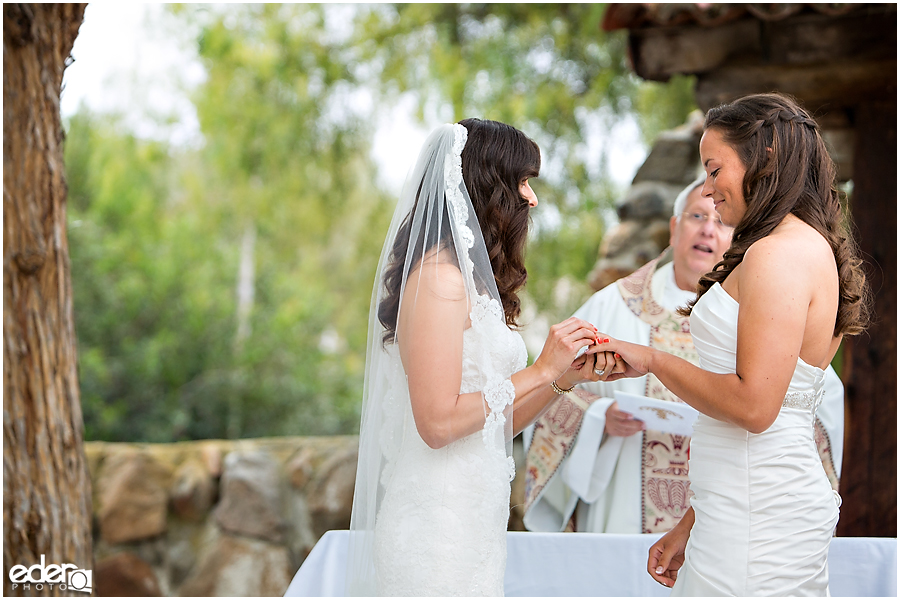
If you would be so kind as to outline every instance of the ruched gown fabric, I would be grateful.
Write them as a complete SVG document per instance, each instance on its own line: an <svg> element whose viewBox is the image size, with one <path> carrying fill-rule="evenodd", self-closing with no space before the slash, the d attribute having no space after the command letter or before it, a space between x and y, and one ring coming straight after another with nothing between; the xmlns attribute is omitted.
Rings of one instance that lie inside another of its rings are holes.
<svg viewBox="0 0 900 600"><path fill-rule="evenodd" d="M375 525L374 556L377 594L383 596L502 596L506 562L506 534L509 515L510 483L515 471L512 457L507 456L502 425L487 418L485 429L437 449L427 447L416 429L409 400L405 395L403 434L398 455L386 482L386 491ZM473 326L464 332L462 377L460 393L483 391L488 404L496 406L498 394L503 405L511 404L515 392L508 377L526 367L527 353L521 336L507 327L495 300L493 306L481 317L473 316Z"/></svg>
<svg viewBox="0 0 900 600"><path fill-rule="evenodd" d="M696 421L690 447L689 467L693 506L696 517L685 552L685 560L672 591L672 596L829 596L827 554L839 514L840 497L832 490L813 441L815 410L822 397L824 371L798 359L785 399L776 421L763 433L755 434L701 414ZM702 369L718 373L735 373L736 358L738 303L716 282L693 308L690 325Z"/></svg>

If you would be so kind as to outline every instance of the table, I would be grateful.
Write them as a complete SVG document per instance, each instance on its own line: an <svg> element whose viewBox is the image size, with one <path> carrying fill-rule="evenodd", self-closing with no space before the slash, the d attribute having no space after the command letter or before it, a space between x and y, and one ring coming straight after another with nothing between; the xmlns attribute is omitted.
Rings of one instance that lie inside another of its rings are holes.
<svg viewBox="0 0 900 600"><path fill-rule="evenodd" d="M658 534L628 535L624 534L552 533L508 532L508 552L505 588L506 596L639 596L668 597L670 590L655 582L646 572L647 550L658 538ZM897 538L861 538L839 537L833 539L829 554L830 589L832 596L897 596ZM343 596L349 531L329 531L320 539L294 577L285 596Z"/></svg>

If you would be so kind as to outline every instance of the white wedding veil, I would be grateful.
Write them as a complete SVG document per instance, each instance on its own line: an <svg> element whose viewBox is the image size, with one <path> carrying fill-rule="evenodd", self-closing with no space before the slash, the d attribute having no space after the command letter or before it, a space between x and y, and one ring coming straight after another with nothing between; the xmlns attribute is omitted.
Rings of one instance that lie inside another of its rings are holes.
<svg viewBox="0 0 900 600"><path fill-rule="evenodd" d="M475 322L474 311L486 308L503 318L503 309L479 223L463 178L462 155L468 136L468 129L460 124L446 124L437 128L427 139L401 193L380 258L370 307L365 384L361 415L358 464L352 513L347 575L347 595L376 596L373 544L376 520L406 428L416 426L404 417L410 401L408 385L399 354L396 328L400 323L401 298L405 303L403 311L414 311L419 292L406 291L407 278L418 270L417 282L423 281L425 269L434 269L435 277L446 277L448 264L453 265L457 287L461 272L470 318ZM485 435L503 436L507 458L511 461L512 419L511 404L497 407L487 399Z"/></svg>

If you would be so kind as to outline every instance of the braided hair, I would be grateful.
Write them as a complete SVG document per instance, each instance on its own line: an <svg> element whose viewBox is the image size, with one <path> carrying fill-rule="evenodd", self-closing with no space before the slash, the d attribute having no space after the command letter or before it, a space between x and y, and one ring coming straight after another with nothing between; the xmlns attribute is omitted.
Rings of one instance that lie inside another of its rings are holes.
<svg viewBox="0 0 900 600"><path fill-rule="evenodd" d="M854 335L862 332L868 323L870 296L855 240L849 232L835 185L835 166L828 153L816 122L793 98L780 93L751 95L713 108L707 113L704 130L715 129L736 152L746 170L741 188L748 209L734 230L731 245L715 268L700 279L698 296L682 313L689 314L694 304L716 282L722 282L742 261L745 253L752 244L771 233L788 214L793 214L819 232L830 244L837 264L840 296L833 335Z"/></svg>

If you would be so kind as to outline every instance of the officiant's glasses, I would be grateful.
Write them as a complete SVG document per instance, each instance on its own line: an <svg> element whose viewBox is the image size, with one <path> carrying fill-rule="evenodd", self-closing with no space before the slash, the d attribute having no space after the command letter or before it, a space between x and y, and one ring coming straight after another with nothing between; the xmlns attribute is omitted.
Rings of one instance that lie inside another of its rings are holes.
<svg viewBox="0 0 900 600"><path fill-rule="evenodd" d="M719 215L714 216L702 213L692 212L683 212L682 214L687 217L691 223L699 227L703 225L709 219L713 219L713 222L719 230L727 231L734 228L724 224Z"/></svg>

